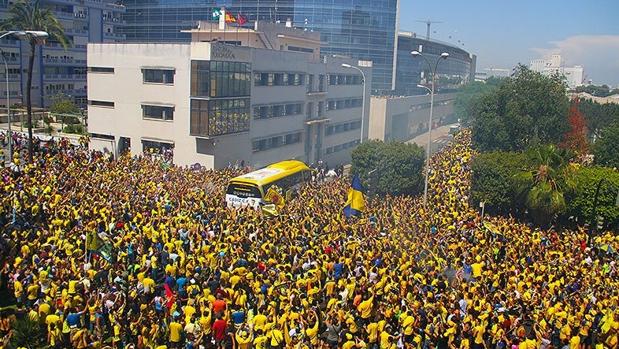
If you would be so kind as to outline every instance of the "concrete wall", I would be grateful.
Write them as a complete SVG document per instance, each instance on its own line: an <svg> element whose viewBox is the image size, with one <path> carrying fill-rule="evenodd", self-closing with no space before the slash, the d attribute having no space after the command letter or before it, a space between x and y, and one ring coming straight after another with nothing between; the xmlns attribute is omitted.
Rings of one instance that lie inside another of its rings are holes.
<svg viewBox="0 0 619 349"><path fill-rule="evenodd" d="M97 134L111 135L115 137L117 150L119 146L120 137L128 137L131 142L131 153L142 154L142 140L155 140L174 144L174 159L177 164L186 165L198 162L212 168L214 164L213 155L198 153L195 138L189 136L190 45L185 44L90 44L88 48L88 63L90 67L114 67L114 73L88 73L88 101L114 101L114 108L88 105L89 125L89 132ZM163 67L175 69L174 84L157 84L143 83L141 67ZM147 119L142 118L142 104L164 104L174 106L174 120L170 121Z"/></svg>
<svg viewBox="0 0 619 349"><path fill-rule="evenodd" d="M419 96L393 97L371 97L370 122L370 131L369 138L378 140L387 141L391 140L406 141L411 139L417 135L427 131L429 119L430 107L430 95L423 95ZM455 94L435 94L433 117L433 127L438 126L442 120L453 115L453 105L455 98Z"/></svg>

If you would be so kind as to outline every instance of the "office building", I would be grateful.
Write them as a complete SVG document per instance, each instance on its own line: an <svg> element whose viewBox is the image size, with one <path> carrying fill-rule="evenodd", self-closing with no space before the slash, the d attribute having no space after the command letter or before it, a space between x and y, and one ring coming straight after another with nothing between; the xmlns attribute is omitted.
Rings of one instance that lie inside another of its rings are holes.
<svg viewBox="0 0 619 349"><path fill-rule="evenodd" d="M555 74L561 75L565 77L568 87L572 89L584 84L585 79L583 66L578 65L570 67L566 67L561 55L553 54L548 58L536 59L531 61L530 65L530 69L548 76Z"/></svg>
<svg viewBox="0 0 619 349"><path fill-rule="evenodd" d="M86 50L88 42L116 42L124 40L124 35L117 32L118 28L124 24L121 17L125 7L102 0L41 0L41 5L52 10L65 29L65 33L69 39L69 46L66 50L58 43L48 39L45 45L37 47L35 63L33 70L32 93L32 102L34 106L43 107L48 107L56 95L63 94L68 96L81 106L85 106L87 98L86 77ZM30 47L27 42L8 38L0 40L0 47L4 52L8 62L11 104L25 103L28 61ZM1 1L0 6L0 17L5 18L12 1ZM6 89L5 84L0 84L1 95L6 96ZM5 105L6 98L0 98L0 105ZM12 28L18 30L23 28Z"/></svg>
<svg viewBox="0 0 619 349"><path fill-rule="evenodd" d="M127 21L127 26L123 28L129 42L190 42L190 35L182 30L194 28L198 20L210 20L213 10L224 6L232 15L242 14L248 21L245 26L252 27L254 21L258 19L268 22L285 22L290 19L294 27L320 33L322 55L341 55L373 62L373 79L372 87L374 91L392 90L394 86L394 72L396 41L398 22L398 0L377 0L369 1L347 0L230 0L206 0L200 3L190 0L161 0L156 2L143 0L122 0L127 9L124 17Z"/></svg>
<svg viewBox="0 0 619 349"><path fill-rule="evenodd" d="M463 49L451 44L441 42L418 37L415 33L407 32L400 32L398 37L395 88L395 94L403 96L415 95L427 93L425 89L416 86L421 83L429 84L431 75L428 65L422 57L414 57L410 52L415 51L421 52L433 65L439 58L442 52L449 53L449 58L440 62L437 71L437 87L444 90L455 89L468 82L475 76L476 62L476 57Z"/></svg>
<svg viewBox="0 0 619 349"><path fill-rule="evenodd" d="M371 100L369 130L368 138L383 141L408 141L421 134L427 132L429 119L430 105L430 95L407 96L372 96ZM432 128L449 123L455 122L454 107L454 103L457 93L435 94Z"/></svg>
<svg viewBox="0 0 619 349"><path fill-rule="evenodd" d="M197 28L187 32L193 37L191 43L88 44L88 113L92 147L118 154L128 150L132 153L172 151L174 162L180 165L199 163L210 168L219 168L238 163L259 167L284 159L299 159L311 164L321 160L332 166L349 162L352 148L360 142L362 121L367 126L369 117L369 101L363 104L364 88L362 76L356 69L341 67L344 63L357 66L366 74L365 94L369 97L372 75L370 63L321 53L320 34L279 24L258 22L254 29L244 28L237 33L227 26L220 27L213 23L201 22ZM236 45L221 43L233 41Z"/></svg>

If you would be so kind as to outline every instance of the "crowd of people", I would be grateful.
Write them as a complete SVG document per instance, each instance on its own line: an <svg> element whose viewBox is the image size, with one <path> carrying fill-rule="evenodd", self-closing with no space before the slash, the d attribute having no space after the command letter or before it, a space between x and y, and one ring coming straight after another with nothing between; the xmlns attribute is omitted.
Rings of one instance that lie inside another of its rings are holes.
<svg viewBox="0 0 619 349"><path fill-rule="evenodd" d="M2 225L0 299L0 347L14 346L20 321L34 324L50 348L384 348L617 348L619 328L619 272L609 249L617 250L619 239L608 231L590 239L584 230L541 230L505 217L481 217L469 203L471 146L469 133L466 129L432 159L428 206L416 197L370 197L362 217L347 219L341 214L350 180L316 181L303 186L277 217L266 217L258 209L227 210L223 196L228 179L240 173L239 169L210 170L161 165L157 158L123 156L115 160L84 148L56 142L39 147L33 163L22 164L19 173L7 169L0 171L0 221ZM94 251L87 246L95 234L101 242Z"/></svg>

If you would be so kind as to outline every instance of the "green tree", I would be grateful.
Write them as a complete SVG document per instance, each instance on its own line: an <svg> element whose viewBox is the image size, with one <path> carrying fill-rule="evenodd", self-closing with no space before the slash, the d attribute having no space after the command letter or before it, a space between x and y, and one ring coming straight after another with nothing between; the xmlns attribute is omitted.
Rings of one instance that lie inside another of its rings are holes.
<svg viewBox="0 0 619 349"><path fill-rule="evenodd" d="M533 219L543 225L547 225L557 215L563 213L566 209L566 196L573 192L575 185L573 177L574 167L568 162L571 155L567 150L558 148L553 145L544 145L530 149L527 153L531 166L529 170L520 171L515 177L515 191L520 202L524 204L529 210Z"/></svg>
<svg viewBox="0 0 619 349"><path fill-rule="evenodd" d="M579 109L584 116L587 126L589 139L594 139L600 137L600 131L619 119L619 104L608 103L602 104L582 97L579 101Z"/></svg>
<svg viewBox="0 0 619 349"><path fill-rule="evenodd" d="M28 1L30 0L18 0L9 7L8 16L0 25L1 29L8 30L39 31L44 31L48 33L50 40L60 43L64 48L68 47L69 40L64 33L64 28L61 23L50 9L44 8L40 5L40 0ZM27 119L29 142L29 156L31 162L33 153L32 130L32 101L31 97L33 69L36 50L36 46L42 44L41 39L30 35L28 41L31 49L28 64L28 71L26 89Z"/></svg>
<svg viewBox="0 0 619 349"><path fill-rule="evenodd" d="M619 120L602 130L599 138L594 145L593 150L595 162L597 164L610 167L619 168Z"/></svg>
<svg viewBox="0 0 619 349"><path fill-rule="evenodd" d="M490 78L483 82L475 81L468 84L461 89L456 96L454 104L455 113L464 125L470 123L470 116L474 107L479 101L482 96L496 89L500 83L501 79L499 78Z"/></svg>
<svg viewBox="0 0 619 349"><path fill-rule="evenodd" d="M358 146L352 153L352 172L360 176L372 193L396 195L414 195L419 193L423 187L423 178L422 173L425 157L423 148L413 144L408 144L401 142L392 142L386 143L378 141L368 141Z"/></svg>
<svg viewBox="0 0 619 349"><path fill-rule="evenodd" d="M474 158L472 163L471 200L476 205L483 201L486 205L486 211L490 213L506 213L511 211L515 207L514 203L515 197L515 175L523 170L528 169L528 158L525 153L509 152L498 152L493 152L481 153Z"/></svg>
<svg viewBox="0 0 619 349"><path fill-rule="evenodd" d="M471 110L473 139L476 146L483 151L495 150L512 151L520 151L539 144L556 144L560 142L564 133L570 127L567 123L567 116L569 101L565 92L566 86L563 80L558 76L548 77L530 70L522 65L517 68L512 76L503 80L497 89L484 95Z"/></svg>
<svg viewBox="0 0 619 349"><path fill-rule="evenodd" d="M57 114L62 121L67 124L76 124L80 123L81 112L78 106L74 103L72 99L67 96L63 94L59 94L54 96L49 111L53 114Z"/></svg>
<svg viewBox="0 0 619 349"><path fill-rule="evenodd" d="M617 195L619 191L619 171L606 167L593 166L580 168L574 173L575 191L568 196L568 205L566 214L575 218L579 224L590 223L596 217L592 217L595 193L597 187L601 180L605 181L600 186L600 190L598 194L598 203L596 211L596 215L602 216L607 227L619 228L619 208L616 204Z"/></svg>

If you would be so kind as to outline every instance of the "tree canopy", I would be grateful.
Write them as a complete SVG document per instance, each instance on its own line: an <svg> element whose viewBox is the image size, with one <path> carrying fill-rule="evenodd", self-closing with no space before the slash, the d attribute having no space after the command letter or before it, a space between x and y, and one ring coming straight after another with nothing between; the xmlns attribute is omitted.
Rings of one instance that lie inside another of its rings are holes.
<svg viewBox="0 0 619 349"><path fill-rule="evenodd" d="M369 192L378 194L403 195L413 195L419 193L423 186L423 178L422 173L425 157L423 148L415 144L408 144L401 142L395 142L367 141L358 146L352 153L352 172L358 175L366 185Z"/></svg>
<svg viewBox="0 0 619 349"><path fill-rule="evenodd" d="M522 65L517 67L512 77L503 79L497 89L483 95L470 111L472 120L473 140L478 149L485 151L493 150L514 151L524 150L531 146L539 144L557 144L568 129L567 116L569 101L566 95L566 86L563 80L557 75L549 77L533 71Z"/></svg>
<svg viewBox="0 0 619 349"><path fill-rule="evenodd" d="M604 166L619 168L619 121L618 121L603 129L599 138L596 142L593 147L595 159L595 163Z"/></svg>

